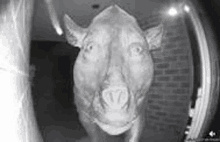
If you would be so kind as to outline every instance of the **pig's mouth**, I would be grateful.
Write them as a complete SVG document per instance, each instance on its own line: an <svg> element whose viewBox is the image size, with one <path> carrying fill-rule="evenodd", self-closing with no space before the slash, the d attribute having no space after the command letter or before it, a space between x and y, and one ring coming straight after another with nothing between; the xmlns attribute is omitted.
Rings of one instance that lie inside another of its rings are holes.
<svg viewBox="0 0 220 142"><path fill-rule="evenodd" d="M113 123L104 123L101 121L97 119L94 120L94 121L100 128L106 132L111 135L118 135L123 133L129 129L130 129L133 124L133 123L136 119L136 118L131 121L126 123L117 123L119 124Z"/></svg>
<svg viewBox="0 0 220 142"><path fill-rule="evenodd" d="M122 91L127 91L123 88L124 89L118 88L114 88L113 92L112 89L111 87L111 89L103 91L106 94L95 97L93 102L93 106L95 110L95 121L101 125L108 125L108 127L121 128L130 126L133 120L134 120L137 118L136 109L136 104L134 98L134 96L130 95L126 92L127 94L119 94L121 93L125 93ZM100 98L106 95L106 98ZM111 91L116 94L111 94L111 92L109 91ZM116 96L111 96L114 95Z"/></svg>
<svg viewBox="0 0 220 142"><path fill-rule="evenodd" d="M98 113L97 117L94 118L94 122L103 130L107 133L111 135L118 135L123 133L129 129L130 129L134 122L138 116L135 113L133 108L133 112L131 111L126 112L118 111L112 111L108 110L104 112L102 111L96 112Z"/></svg>

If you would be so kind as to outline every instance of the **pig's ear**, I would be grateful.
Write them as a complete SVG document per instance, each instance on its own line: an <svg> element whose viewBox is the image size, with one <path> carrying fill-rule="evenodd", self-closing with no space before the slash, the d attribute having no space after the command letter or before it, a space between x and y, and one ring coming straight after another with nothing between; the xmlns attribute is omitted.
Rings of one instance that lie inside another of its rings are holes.
<svg viewBox="0 0 220 142"><path fill-rule="evenodd" d="M66 13L64 16L64 18L65 34L66 38L68 42L68 43L72 45L80 48L82 47L82 43L87 31L87 29L82 28L75 23Z"/></svg>
<svg viewBox="0 0 220 142"><path fill-rule="evenodd" d="M144 32L145 36L146 39L149 45L149 49L152 50L157 49L161 47L162 38L163 34L163 26L161 23L160 25L149 29Z"/></svg>

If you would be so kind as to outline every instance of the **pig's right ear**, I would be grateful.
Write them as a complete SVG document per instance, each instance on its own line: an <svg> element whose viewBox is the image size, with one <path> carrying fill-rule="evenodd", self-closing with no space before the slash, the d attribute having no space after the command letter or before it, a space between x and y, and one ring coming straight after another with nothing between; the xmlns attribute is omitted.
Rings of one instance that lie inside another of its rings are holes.
<svg viewBox="0 0 220 142"><path fill-rule="evenodd" d="M73 46L81 48L82 47L82 43L85 36L87 32L87 29L85 29L79 26L66 14L64 15L64 19L65 35L67 40L69 44L73 45Z"/></svg>

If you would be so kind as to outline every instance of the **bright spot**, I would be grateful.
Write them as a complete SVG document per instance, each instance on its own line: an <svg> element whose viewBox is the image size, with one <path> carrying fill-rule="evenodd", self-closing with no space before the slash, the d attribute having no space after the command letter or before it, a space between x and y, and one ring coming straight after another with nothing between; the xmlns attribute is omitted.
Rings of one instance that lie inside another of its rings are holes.
<svg viewBox="0 0 220 142"><path fill-rule="evenodd" d="M169 9L168 14L171 16L176 16L178 13L176 9L177 8L173 8L173 7Z"/></svg>
<svg viewBox="0 0 220 142"><path fill-rule="evenodd" d="M211 131L210 130L209 135L212 137L216 135L216 133L212 131Z"/></svg>
<svg viewBox="0 0 220 142"><path fill-rule="evenodd" d="M63 32L60 26L58 19L57 14L53 5L52 1L50 0L46 0L47 5L50 18L52 22L52 24L56 31L58 35L62 35L63 33Z"/></svg>
<svg viewBox="0 0 220 142"><path fill-rule="evenodd" d="M55 26L56 31L58 35L62 35L63 33L62 28L61 30L60 26L56 25L58 26Z"/></svg>
<svg viewBox="0 0 220 142"><path fill-rule="evenodd" d="M190 11L190 9L188 5L185 5L184 8L185 11L188 12Z"/></svg>

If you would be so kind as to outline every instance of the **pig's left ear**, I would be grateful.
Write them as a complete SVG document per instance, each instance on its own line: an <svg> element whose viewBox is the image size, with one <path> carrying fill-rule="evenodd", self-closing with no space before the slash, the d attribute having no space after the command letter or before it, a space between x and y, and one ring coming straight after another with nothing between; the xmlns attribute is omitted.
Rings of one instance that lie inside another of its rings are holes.
<svg viewBox="0 0 220 142"><path fill-rule="evenodd" d="M65 34L66 38L68 42L68 43L72 45L80 48L82 47L82 43L85 36L87 32L87 29L81 27L76 24L69 16L65 14L64 17L64 18Z"/></svg>
<svg viewBox="0 0 220 142"><path fill-rule="evenodd" d="M161 47L162 38L163 34L163 26L161 23L160 25L149 29L144 32L145 36L146 39L149 45L149 49L152 50L157 49Z"/></svg>

